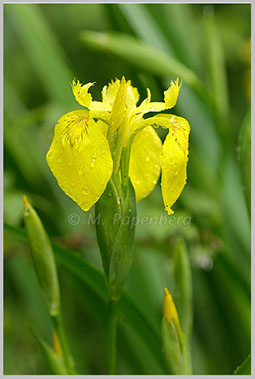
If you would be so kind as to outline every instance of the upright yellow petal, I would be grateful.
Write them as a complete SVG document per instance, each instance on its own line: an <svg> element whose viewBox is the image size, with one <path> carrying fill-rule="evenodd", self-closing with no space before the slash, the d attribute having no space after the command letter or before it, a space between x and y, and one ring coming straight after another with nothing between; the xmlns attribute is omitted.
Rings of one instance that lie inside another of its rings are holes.
<svg viewBox="0 0 255 379"><path fill-rule="evenodd" d="M113 79L109 84L104 86L102 90L102 100L103 102L108 104L113 105L114 102L120 85L120 80L118 79L117 78L114 82Z"/></svg>
<svg viewBox="0 0 255 379"><path fill-rule="evenodd" d="M155 131L150 125L139 132L134 138L131 148L130 160L129 173L130 178L135 190L136 198L137 202L148 195L154 188L158 180L160 173L160 156L162 148L161 140Z"/></svg>
<svg viewBox="0 0 255 379"><path fill-rule="evenodd" d="M128 80L127 83L127 95L126 102L128 110L130 110L131 111L136 105L138 101L140 96L138 91L137 88L132 86L130 80Z"/></svg>
<svg viewBox="0 0 255 379"><path fill-rule="evenodd" d="M111 81L108 85L103 87L102 94L102 99L104 103L108 104L113 105L114 102L118 92L121 82L119 79L114 80L116 81ZM127 90L126 97L126 104L128 108L136 107L135 106L139 99L139 93L137 89L131 85L131 81L129 79L126 83L126 92Z"/></svg>
<svg viewBox="0 0 255 379"><path fill-rule="evenodd" d="M179 79L177 78L176 82L171 81L170 87L164 93L164 99L167 109L170 109L174 107L177 101L181 85L183 84L181 82L179 86Z"/></svg>
<svg viewBox="0 0 255 379"><path fill-rule="evenodd" d="M82 105L83 106L89 107L92 101L92 97L90 93L88 93L89 88L95 84L90 82L82 86L78 79L77 84L73 79L72 86L73 93L78 103Z"/></svg>
<svg viewBox="0 0 255 379"><path fill-rule="evenodd" d="M127 89L125 78L123 77L121 82L118 88L117 94L116 94L112 108L111 116L109 121L108 134L108 139L110 146L111 146L115 133L123 123L125 119L126 115L126 87ZM121 134L125 133L122 129Z"/></svg>
<svg viewBox="0 0 255 379"><path fill-rule="evenodd" d="M56 126L52 144L46 158L47 162L59 185L66 194L70 197L85 211L89 210L94 203L100 198L111 176L113 164L108 143L99 127L93 120L89 111L73 111L60 118Z"/></svg>
<svg viewBox="0 0 255 379"><path fill-rule="evenodd" d="M171 81L170 86L164 93L164 102L151 102L150 100L151 96L149 91L148 93L148 97L134 110L132 115L135 114L144 114L150 112L160 112L164 110L170 109L174 107L177 101L179 93L179 92L182 82L179 86L179 82L177 77L176 82Z"/></svg>
<svg viewBox="0 0 255 379"><path fill-rule="evenodd" d="M183 118L175 116L169 115L171 118L171 127L163 145L161 157L162 173L162 179L161 183L162 187L162 192L165 208L169 214L173 213L171 207L176 202L182 191L186 183L187 174L186 173L188 157L188 143L190 127L188 122Z"/></svg>

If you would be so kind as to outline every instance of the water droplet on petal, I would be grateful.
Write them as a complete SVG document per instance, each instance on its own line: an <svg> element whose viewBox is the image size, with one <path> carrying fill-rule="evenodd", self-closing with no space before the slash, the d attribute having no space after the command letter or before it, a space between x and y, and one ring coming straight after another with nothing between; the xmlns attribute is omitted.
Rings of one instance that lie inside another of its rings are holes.
<svg viewBox="0 0 255 379"><path fill-rule="evenodd" d="M82 193L85 195L89 194L88 193L88 188L87 187L83 187L82 189Z"/></svg>

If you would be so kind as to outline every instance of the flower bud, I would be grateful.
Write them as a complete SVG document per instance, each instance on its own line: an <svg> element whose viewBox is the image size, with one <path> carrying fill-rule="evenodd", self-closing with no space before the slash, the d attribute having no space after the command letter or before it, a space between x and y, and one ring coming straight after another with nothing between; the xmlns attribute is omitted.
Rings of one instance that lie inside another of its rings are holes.
<svg viewBox="0 0 255 379"><path fill-rule="evenodd" d="M182 331L177 311L171 295L166 288L163 306L163 318L161 327L163 347L166 361L170 374L177 375L191 375L191 366L189 350L187 345L185 336Z"/></svg>
<svg viewBox="0 0 255 379"><path fill-rule="evenodd" d="M95 212L97 221L96 228L97 238L102 258L107 283L108 295L111 300L118 300L120 296L124 282L128 274L132 262L135 231L135 227L133 220L136 216L136 205L134 189L130 181L124 193L119 180L112 178L109 182L104 193L95 206Z"/></svg>
<svg viewBox="0 0 255 379"><path fill-rule="evenodd" d="M29 203L25 195L24 197L24 218L26 230L30 244L33 262L36 270L41 288L50 316L57 316L60 311L60 301L59 286L55 262L51 244L48 236L37 213Z"/></svg>

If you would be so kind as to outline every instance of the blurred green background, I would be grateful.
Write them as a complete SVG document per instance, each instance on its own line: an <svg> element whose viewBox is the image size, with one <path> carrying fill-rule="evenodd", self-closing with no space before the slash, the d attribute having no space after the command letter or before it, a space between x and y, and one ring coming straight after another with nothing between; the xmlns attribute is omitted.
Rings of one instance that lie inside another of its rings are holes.
<svg viewBox="0 0 255 379"><path fill-rule="evenodd" d="M26 194L38 212L51 238L63 247L74 250L90 264L102 271L94 225L88 224L89 213L85 213L61 191L47 165L45 157L52 140L55 122L65 113L80 108L72 95L70 83L75 77L83 83L97 81L91 91L95 100L99 100L101 88L112 79L123 75L138 87L142 100L146 95L146 87L150 87L153 101L161 101L170 81L178 76L184 80L177 105L172 112L188 119L191 129L187 184L180 198L174 207L176 220L172 225L137 225L135 256L133 265L125 287L131 300L144 315L148 323L147 328L138 327L135 312L131 318L128 306L119 328L117 372L123 374L166 374L159 336L164 287L168 287L178 305L178 289L175 288L172 257L178 237L182 237L186 244L192 271L194 320L191 345L194 374L232 374L250 352L250 229L249 202L249 171L248 167L249 145L240 143L240 134L250 126L250 5L239 4L206 5L200 4L4 4L4 223L23 228L22 211L22 195ZM32 265L28 246L16 238L14 230L5 232L4 279L4 374L51 374L50 369L29 329L29 323L51 344L52 329ZM106 300L90 284L70 271L66 265L58 264L62 296L64 322L79 374L104 374L106 370ZM138 204L138 216L168 216L164 210L159 183L153 193ZM159 130L160 137L165 138L165 131Z"/></svg>

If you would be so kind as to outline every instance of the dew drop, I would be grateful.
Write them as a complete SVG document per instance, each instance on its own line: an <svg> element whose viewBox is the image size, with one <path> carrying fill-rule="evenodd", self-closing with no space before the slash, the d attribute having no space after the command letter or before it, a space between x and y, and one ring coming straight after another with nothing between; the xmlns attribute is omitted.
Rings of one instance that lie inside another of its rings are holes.
<svg viewBox="0 0 255 379"><path fill-rule="evenodd" d="M29 212L29 207L25 207L24 211L24 215L27 216L29 215L30 211Z"/></svg>
<svg viewBox="0 0 255 379"><path fill-rule="evenodd" d="M88 193L88 188L87 187L83 187L82 189L82 193L85 195L89 194Z"/></svg>

